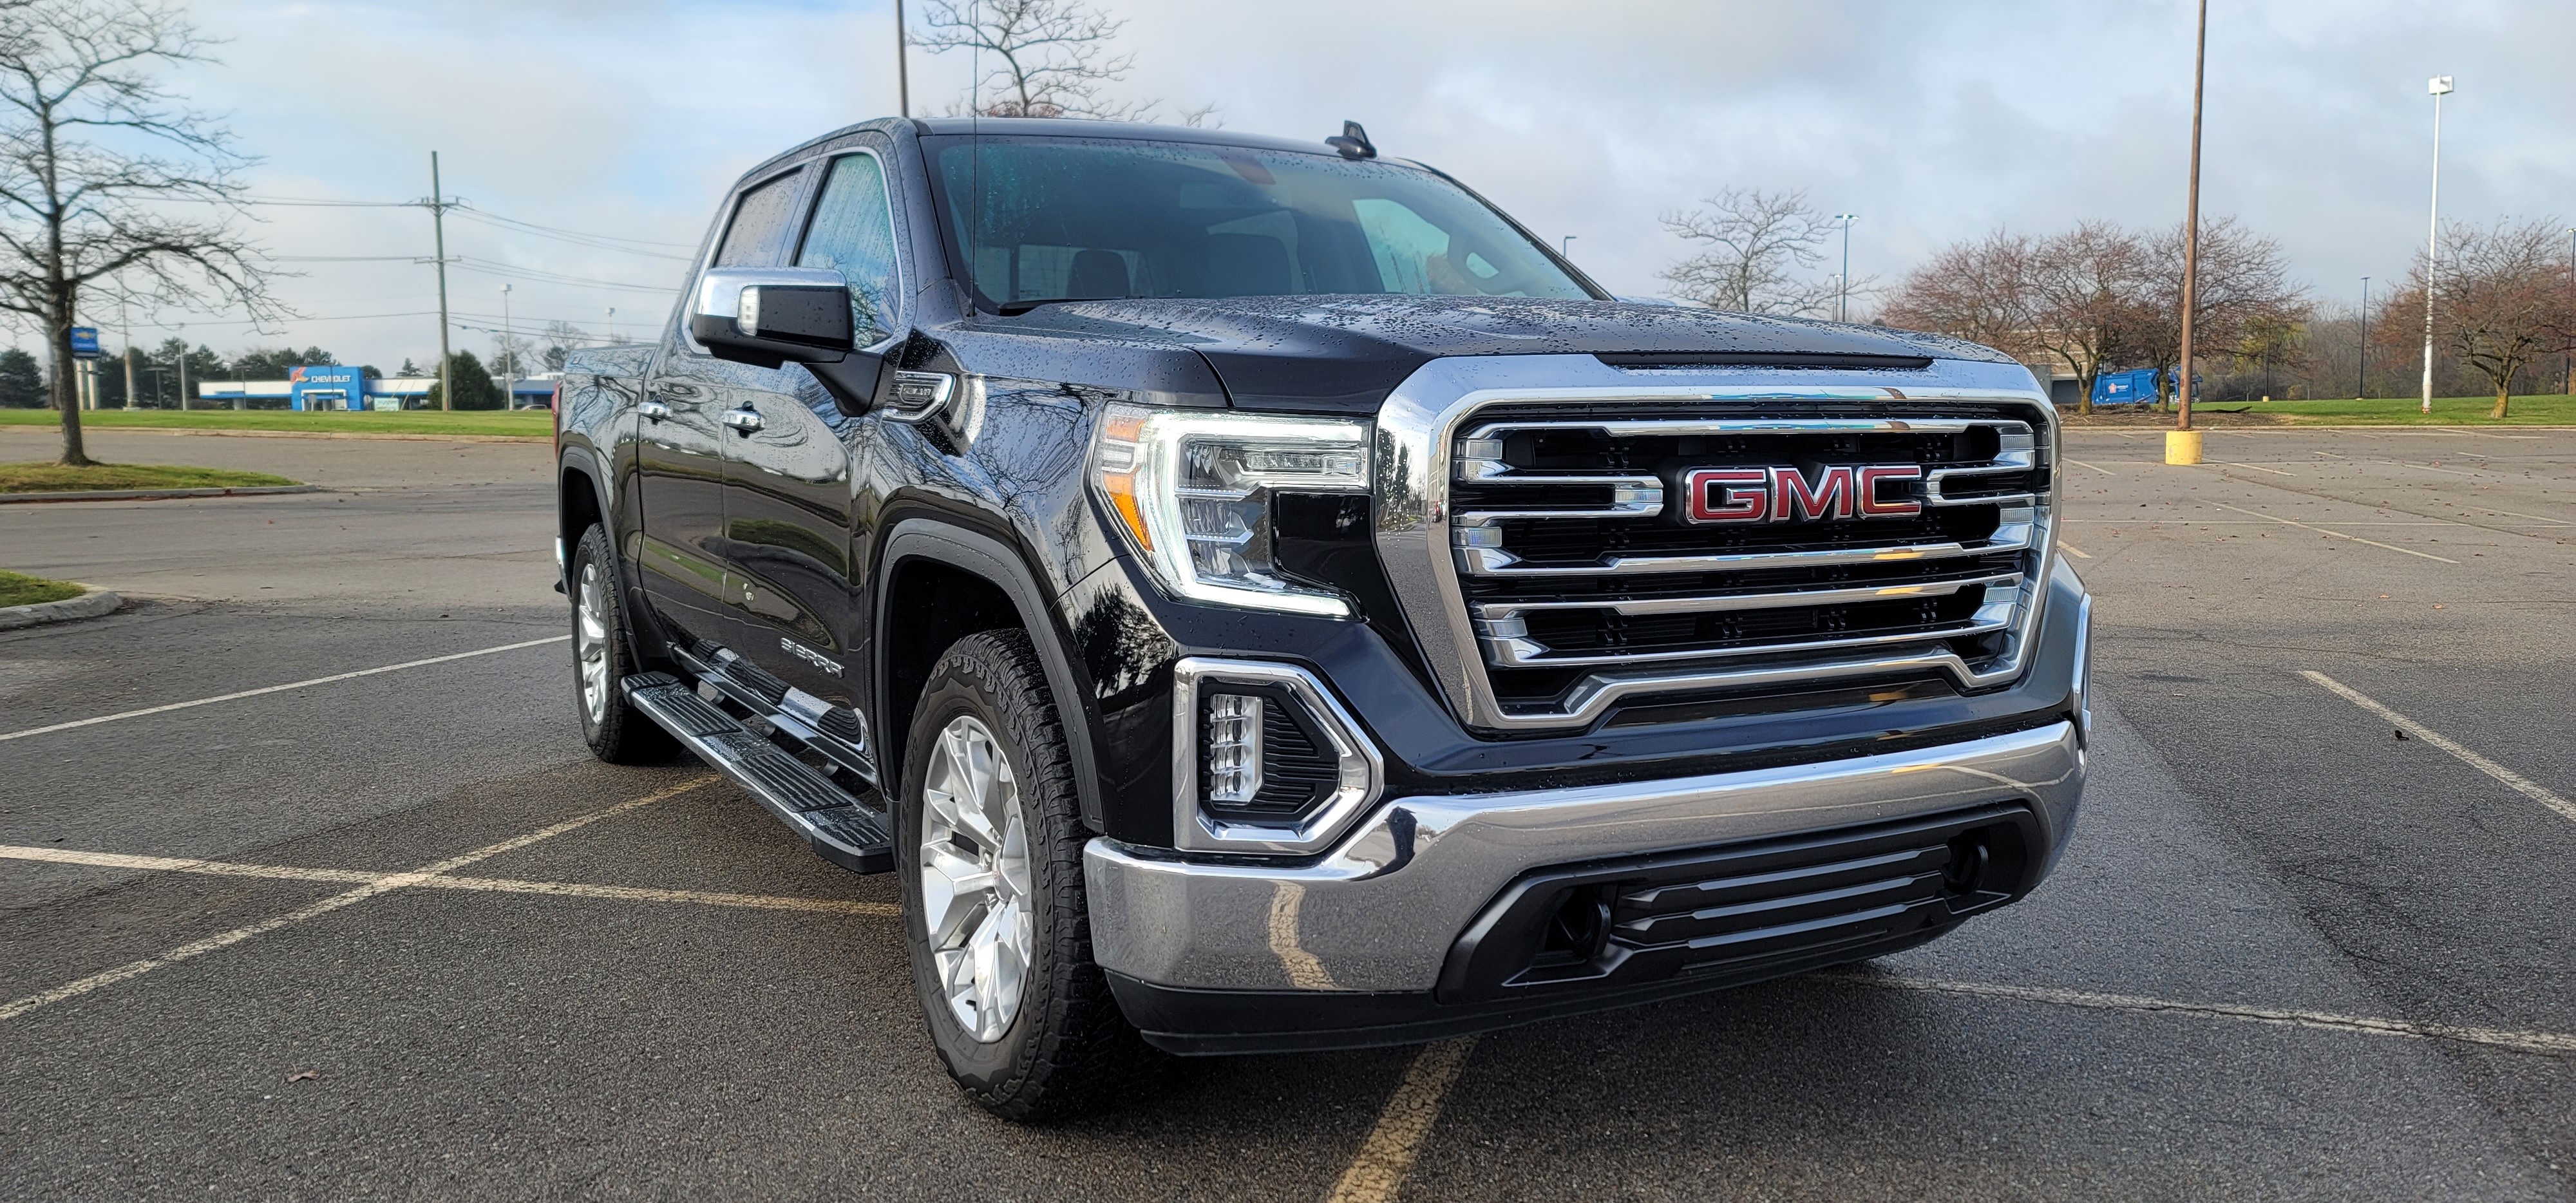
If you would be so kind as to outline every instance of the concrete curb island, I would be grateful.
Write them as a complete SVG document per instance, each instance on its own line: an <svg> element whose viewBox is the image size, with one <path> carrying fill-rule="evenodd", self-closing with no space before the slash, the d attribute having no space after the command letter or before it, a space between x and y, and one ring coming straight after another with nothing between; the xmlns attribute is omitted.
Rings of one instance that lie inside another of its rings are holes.
<svg viewBox="0 0 2576 1203"><path fill-rule="evenodd" d="M154 500L211 497L314 493L325 491L320 486L308 485L283 486L183 488L179 489L85 490L0 494L0 504L125 500Z"/></svg>
<svg viewBox="0 0 2576 1203"><path fill-rule="evenodd" d="M77 597L48 602L0 608L0 631L10 630L57 622L100 616L114 612L123 604L120 596L112 591L85 586L86 592Z"/></svg>

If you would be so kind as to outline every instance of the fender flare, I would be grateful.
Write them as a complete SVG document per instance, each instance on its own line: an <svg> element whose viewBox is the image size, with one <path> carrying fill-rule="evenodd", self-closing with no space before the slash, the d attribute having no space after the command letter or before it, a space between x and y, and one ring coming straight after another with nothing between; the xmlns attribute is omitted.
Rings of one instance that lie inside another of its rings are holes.
<svg viewBox="0 0 2576 1203"><path fill-rule="evenodd" d="M872 585L875 596L869 669L876 710L880 718L892 714L887 657L883 653L890 600L888 583L904 561L933 560L984 579L1002 590L1014 607L1038 654L1050 691L1058 701L1067 738L1082 819L1094 832L1102 829L1102 812L1092 710L1066 651L1066 637L1057 627L1056 610L1017 550L993 536L932 517L908 517L896 523L882 542ZM890 747L908 736L888 729L884 738ZM890 768L895 757L884 758Z"/></svg>
<svg viewBox="0 0 2576 1203"><path fill-rule="evenodd" d="M599 524L606 531L610 570L626 621L622 624L629 664L639 667L662 663L663 657L647 656L638 620L659 622L644 604L641 581L632 577L619 545L616 510L613 506L606 474L595 451L585 444L568 444L563 447L557 464L557 532L564 545L564 562L559 567L559 579L569 602L571 598L570 559L581 531L566 531L562 509L565 475L577 471L589 478Z"/></svg>

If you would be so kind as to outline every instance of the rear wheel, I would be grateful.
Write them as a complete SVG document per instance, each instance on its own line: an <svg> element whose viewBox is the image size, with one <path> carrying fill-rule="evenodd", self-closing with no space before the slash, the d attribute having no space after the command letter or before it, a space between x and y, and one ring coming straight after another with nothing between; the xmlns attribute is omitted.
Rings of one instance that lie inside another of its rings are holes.
<svg viewBox="0 0 2576 1203"><path fill-rule="evenodd" d="M1034 1119L1067 1113L1154 1057L1122 1017L1091 952L1082 867L1084 841L1066 738L1027 635L1005 630L973 635L950 647L930 675L909 731L897 839L908 945L917 988L934 1044L953 1077L978 1103L1009 1119Z"/></svg>
<svg viewBox="0 0 2576 1203"><path fill-rule="evenodd" d="M629 662L627 630L608 538L602 526L592 525L577 542L567 572L572 609L576 697L584 738L599 760L621 764L649 763L669 759L678 745L661 727L627 703L619 684L634 668Z"/></svg>

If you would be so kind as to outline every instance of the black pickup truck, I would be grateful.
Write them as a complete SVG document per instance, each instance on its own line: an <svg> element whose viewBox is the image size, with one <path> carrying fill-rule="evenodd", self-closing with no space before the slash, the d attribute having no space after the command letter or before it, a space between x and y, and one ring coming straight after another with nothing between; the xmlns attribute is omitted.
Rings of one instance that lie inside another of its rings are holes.
<svg viewBox="0 0 2576 1203"><path fill-rule="evenodd" d="M659 341L577 353L557 400L561 559L573 609L582 731L607 761L699 755L845 868L897 874L915 983L937 1051L979 1102L1012 1117L1060 1109L1150 1056L1337 1048L1413 1041L1759 980L1912 947L2033 889L2069 838L2085 771L2089 597L2053 544L2057 418L2029 371L1991 350L1919 334L1615 299L1494 206L1434 168L1380 157L1358 126L1313 142L1089 121L874 120L810 141L755 168L726 197Z"/></svg>

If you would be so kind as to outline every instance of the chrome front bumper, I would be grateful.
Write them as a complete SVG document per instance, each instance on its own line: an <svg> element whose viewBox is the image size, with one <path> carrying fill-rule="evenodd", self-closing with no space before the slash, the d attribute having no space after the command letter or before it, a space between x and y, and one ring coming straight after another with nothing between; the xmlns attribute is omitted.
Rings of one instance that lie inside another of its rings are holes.
<svg viewBox="0 0 2576 1203"><path fill-rule="evenodd" d="M1085 856L1095 960L1107 970L1153 985L1181 989L1430 992L1458 935L1510 881L1534 868L1903 819L1995 802L2029 802L2046 830L2045 861L2064 845L2080 797L2086 760L2074 723L2059 722L2041 728L1928 749L1773 769L1567 789L1398 799L1386 803L1316 861L1291 866L1191 861L1094 838Z"/></svg>

